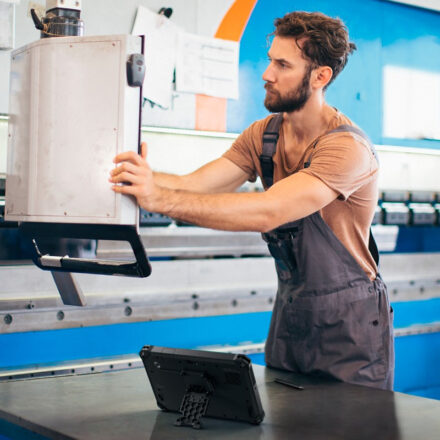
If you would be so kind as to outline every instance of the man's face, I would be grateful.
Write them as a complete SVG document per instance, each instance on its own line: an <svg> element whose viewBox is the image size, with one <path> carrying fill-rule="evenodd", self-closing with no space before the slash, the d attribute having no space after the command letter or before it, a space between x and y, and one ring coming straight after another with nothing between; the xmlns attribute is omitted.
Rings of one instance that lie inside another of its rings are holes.
<svg viewBox="0 0 440 440"><path fill-rule="evenodd" d="M304 107L311 94L310 79L312 69L310 65L302 56L301 51L293 38L276 36L268 53L270 63L263 75L263 80L266 81L265 87L266 91L266 95L264 103L265 107L271 112L292 112L297 111Z"/></svg>

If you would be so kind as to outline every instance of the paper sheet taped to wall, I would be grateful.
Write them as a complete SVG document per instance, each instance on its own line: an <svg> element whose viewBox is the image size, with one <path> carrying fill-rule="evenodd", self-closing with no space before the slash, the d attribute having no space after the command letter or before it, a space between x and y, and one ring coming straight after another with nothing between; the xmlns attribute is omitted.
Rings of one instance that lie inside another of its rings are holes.
<svg viewBox="0 0 440 440"><path fill-rule="evenodd" d="M14 23L15 7L15 3L19 3L19 0L0 0L0 50L8 50L13 48L14 44Z"/></svg>
<svg viewBox="0 0 440 440"><path fill-rule="evenodd" d="M171 104L173 79L176 59L177 35L179 32L179 28L167 18L163 15L157 14L144 7L139 6L132 32L133 35L145 35L145 44L144 49L146 60L146 73L143 85L143 94L146 99L164 108L169 108Z"/></svg>
<svg viewBox="0 0 440 440"><path fill-rule="evenodd" d="M176 72L176 90L180 92L188 92L197 93L220 97L237 99L239 94L238 90L239 60L239 44L236 42L225 40L200 36L183 32L178 34Z"/></svg>

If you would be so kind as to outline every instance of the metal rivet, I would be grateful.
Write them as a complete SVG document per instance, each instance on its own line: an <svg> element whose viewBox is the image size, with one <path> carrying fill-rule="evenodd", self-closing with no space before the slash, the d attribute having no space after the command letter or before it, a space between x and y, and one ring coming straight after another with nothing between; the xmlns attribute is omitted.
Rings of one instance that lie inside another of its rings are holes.
<svg viewBox="0 0 440 440"><path fill-rule="evenodd" d="M4 320L5 324L10 325L12 323L13 319L12 315L8 314L4 316Z"/></svg>
<svg viewBox="0 0 440 440"><path fill-rule="evenodd" d="M238 305L238 301L235 299L231 301L233 302L231 303L233 307L236 307Z"/></svg>
<svg viewBox="0 0 440 440"><path fill-rule="evenodd" d="M252 295L256 295L257 293L257 292L253 290L249 293Z"/></svg>
<svg viewBox="0 0 440 440"><path fill-rule="evenodd" d="M422 287L421 286L419 290L421 295L422 294L423 294L425 290L423 286Z"/></svg>
<svg viewBox="0 0 440 440"><path fill-rule="evenodd" d="M133 312L131 307L127 306L124 310L125 317L126 316L130 316L132 313Z"/></svg>
<svg viewBox="0 0 440 440"><path fill-rule="evenodd" d="M269 304L272 304L273 303L273 299L271 296L268 300Z"/></svg>
<svg viewBox="0 0 440 440"><path fill-rule="evenodd" d="M60 322L61 321L65 318L65 315L63 311L59 311L57 314L57 318Z"/></svg>
<svg viewBox="0 0 440 440"><path fill-rule="evenodd" d="M196 310L200 307L199 306L198 302L194 302L192 307L195 311Z"/></svg>

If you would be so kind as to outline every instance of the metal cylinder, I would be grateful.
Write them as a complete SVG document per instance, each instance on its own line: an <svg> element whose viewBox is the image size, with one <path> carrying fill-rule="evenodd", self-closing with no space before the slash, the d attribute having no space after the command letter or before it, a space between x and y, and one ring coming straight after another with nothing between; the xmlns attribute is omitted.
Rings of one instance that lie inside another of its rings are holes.
<svg viewBox="0 0 440 440"><path fill-rule="evenodd" d="M47 15L42 20L44 28L41 32L41 38L64 36L83 36L84 32L84 22L80 18L80 11L58 8L47 11Z"/></svg>

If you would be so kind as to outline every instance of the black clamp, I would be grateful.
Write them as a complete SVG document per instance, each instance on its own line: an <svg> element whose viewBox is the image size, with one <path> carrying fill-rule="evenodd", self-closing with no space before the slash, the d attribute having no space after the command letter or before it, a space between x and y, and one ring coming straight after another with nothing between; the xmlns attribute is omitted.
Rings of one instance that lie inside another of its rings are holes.
<svg viewBox="0 0 440 440"><path fill-rule="evenodd" d="M170 18L172 14L173 10L172 8L163 7L159 10L158 14L161 15L163 15L168 18Z"/></svg>

